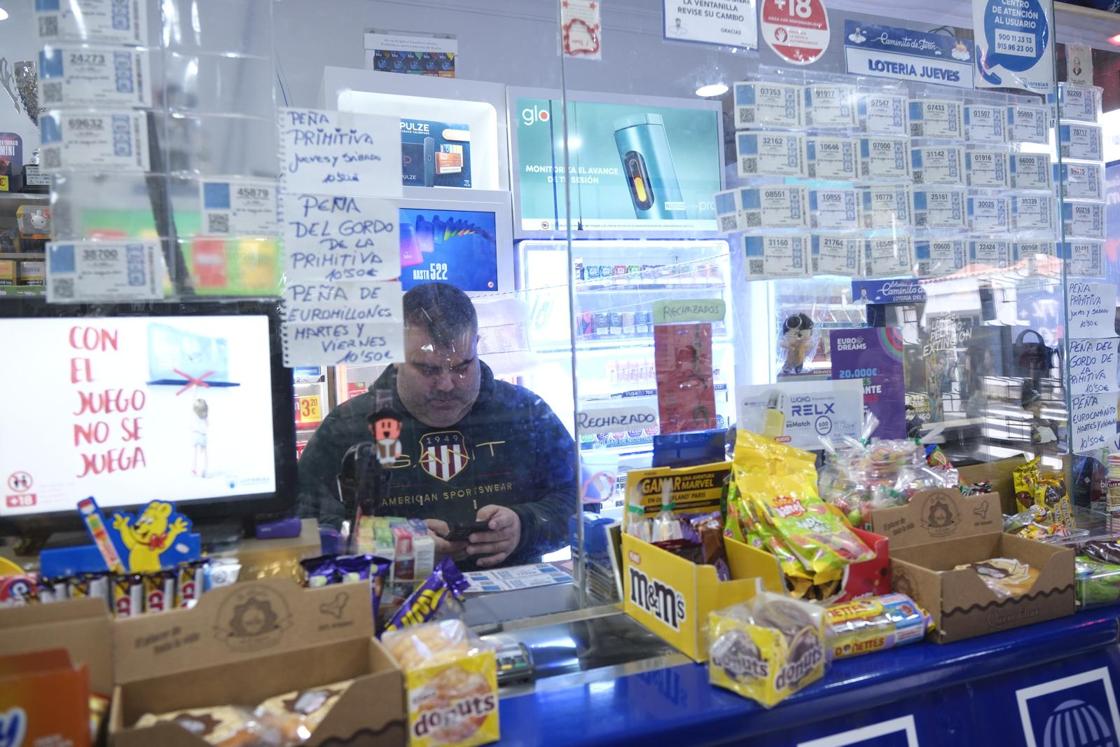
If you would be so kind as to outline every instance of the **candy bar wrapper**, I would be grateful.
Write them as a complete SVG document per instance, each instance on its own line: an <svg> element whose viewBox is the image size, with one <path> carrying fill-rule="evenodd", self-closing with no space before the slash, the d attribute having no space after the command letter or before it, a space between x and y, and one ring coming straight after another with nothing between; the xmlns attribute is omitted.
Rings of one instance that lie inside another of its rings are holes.
<svg viewBox="0 0 1120 747"><path fill-rule="evenodd" d="M430 577L404 602L385 628L386 632L412 625L416 625L436 619L442 608L456 600L461 603L469 583L450 558L444 558L437 565Z"/></svg>
<svg viewBox="0 0 1120 747"><path fill-rule="evenodd" d="M678 517L681 528L681 539L656 542L651 543L696 564L713 565L716 569L718 580L725 581L731 578L723 542L723 531L719 512L704 514L686 514Z"/></svg>
<svg viewBox="0 0 1120 747"><path fill-rule="evenodd" d="M352 679L331 684L277 695L261 703L255 711L256 718L262 723L277 730L283 739L283 744L298 744L304 742L315 730L348 688Z"/></svg>
<svg viewBox="0 0 1120 747"><path fill-rule="evenodd" d="M823 608L778 594L761 592L744 604L709 613L710 648L709 677L711 684L726 688L769 708L823 676L828 658L825 636Z"/></svg>
<svg viewBox="0 0 1120 747"><path fill-rule="evenodd" d="M848 657L886 649L922 640L931 624L931 617L906 595L896 593L875 597L867 597L828 607L826 611L827 637L834 658Z"/></svg>

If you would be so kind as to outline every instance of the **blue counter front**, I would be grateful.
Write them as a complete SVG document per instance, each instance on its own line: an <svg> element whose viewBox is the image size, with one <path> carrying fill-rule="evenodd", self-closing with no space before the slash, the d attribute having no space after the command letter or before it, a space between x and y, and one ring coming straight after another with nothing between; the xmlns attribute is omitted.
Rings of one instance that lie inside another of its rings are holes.
<svg viewBox="0 0 1120 747"><path fill-rule="evenodd" d="M686 664L575 685L539 683L533 692L501 700L502 745L620 745L748 744L763 747L910 747L983 745L993 747L1120 747L1120 717L1115 696L1120 672L1119 608L1115 607L952 644L923 643L835 662L822 679L769 711L733 693L708 685L706 666Z"/></svg>

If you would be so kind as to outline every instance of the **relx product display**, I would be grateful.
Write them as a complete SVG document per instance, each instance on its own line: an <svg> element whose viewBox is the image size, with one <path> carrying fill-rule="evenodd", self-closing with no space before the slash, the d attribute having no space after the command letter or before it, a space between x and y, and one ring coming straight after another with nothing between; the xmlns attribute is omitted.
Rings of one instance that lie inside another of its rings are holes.
<svg viewBox="0 0 1120 747"><path fill-rule="evenodd" d="M402 183L407 186L468 188L472 187L470 161L470 129L468 125L401 118Z"/></svg>

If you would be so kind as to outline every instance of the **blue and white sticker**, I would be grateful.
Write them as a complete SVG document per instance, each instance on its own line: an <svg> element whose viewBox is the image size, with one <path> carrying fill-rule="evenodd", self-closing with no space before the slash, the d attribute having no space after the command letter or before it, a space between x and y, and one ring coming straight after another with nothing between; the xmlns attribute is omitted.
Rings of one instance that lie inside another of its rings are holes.
<svg viewBox="0 0 1120 747"><path fill-rule="evenodd" d="M1041 0L973 0L973 28L976 50L976 88L1012 88L1043 94L1053 91L1054 66L1053 55L1054 32L1051 5Z"/></svg>
<svg viewBox="0 0 1120 747"><path fill-rule="evenodd" d="M1084 163L1070 162L1055 165L1056 174L1055 178L1060 180L1064 188L1064 198L1069 199L1104 200L1104 166L1099 163Z"/></svg>
<svg viewBox="0 0 1120 747"><path fill-rule="evenodd" d="M846 181L854 181L859 179L859 156L858 141L853 138L825 137L808 137L807 142L807 157L808 175L813 178Z"/></svg>
<svg viewBox="0 0 1120 747"><path fill-rule="evenodd" d="M1095 123L1099 120L1101 109L1101 99L1102 89L1094 86L1077 85L1061 82L1058 89L1059 117L1062 121L1074 120L1084 122Z"/></svg>
<svg viewBox="0 0 1120 747"><path fill-rule="evenodd" d="M1112 676L1107 666L1019 689L1015 692L1026 747L1057 747L1061 742L1050 735L1076 734L1084 738L1069 739L1070 745L1101 745L1116 744L1120 739L1120 714L1112 684Z"/></svg>
<svg viewBox="0 0 1120 747"><path fill-rule="evenodd" d="M812 237L812 266L813 274L859 277L863 275L862 266L864 245L862 238L836 234L819 234Z"/></svg>
<svg viewBox="0 0 1120 747"><path fill-rule="evenodd" d="M1007 142L1007 107L1003 105L992 105L970 104L964 107L964 116L967 139L974 143L1001 144Z"/></svg>
<svg viewBox="0 0 1120 747"><path fill-rule="evenodd" d="M1006 188L1010 186L1011 177L1010 168L1010 154L1004 150L970 150L965 152L965 174L967 185L976 188Z"/></svg>
<svg viewBox="0 0 1120 747"><path fill-rule="evenodd" d="M51 111L40 116L41 152L40 167L47 172L65 169L115 171L146 171L150 168L146 114L135 111L98 112Z"/></svg>
<svg viewBox="0 0 1120 747"><path fill-rule="evenodd" d="M37 30L41 41L45 44L61 41L76 41L94 43L148 46L148 34L146 10L148 4L141 0L55 0L35 0Z"/></svg>
<svg viewBox="0 0 1120 747"><path fill-rule="evenodd" d="M715 193L714 200L718 230L723 233L730 233L742 230L740 225L741 207L740 189L733 189Z"/></svg>
<svg viewBox="0 0 1120 747"><path fill-rule="evenodd" d="M738 82L734 85L735 121L737 129L747 129L776 127L785 129L800 128L804 126L803 100L804 94L802 85L788 84L760 81L758 82Z"/></svg>
<svg viewBox="0 0 1120 747"><path fill-rule="evenodd" d="M852 86L833 84L811 84L805 86L805 121L807 126L818 129L855 129L858 125L857 90Z"/></svg>
<svg viewBox="0 0 1120 747"><path fill-rule="evenodd" d="M957 146L925 146L911 148L911 164L914 185L964 185L964 150Z"/></svg>
<svg viewBox="0 0 1120 747"><path fill-rule="evenodd" d="M743 239L747 276L753 279L772 277L809 277L809 253L810 243L808 235L774 235L772 236L747 236Z"/></svg>
<svg viewBox="0 0 1120 747"><path fill-rule="evenodd" d="M946 275L961 270L967 265L967 246L964 239L940 239L932 240L916 241L914 246L919 276L932 277Z"/></svg>
<svg viewBox="0 0 1120 747"><path fill-rule="evenodd" d="M1056 201L1052 195L1036 193L1013 196L1012 223L1013 229L1019 232L1044 233L1051 236L1054 232L1055 228Z"/></svg>
<svg viewBox="0 0 1120 747"><path fill-rule="evenodd" d="M862 190L862 217L864 229L903 229L909 227L912 221L912 193L910 187L900 186L869 187Z"/></svg>
<svg viewBox="0 0 1120 747"><path fill-rule="evenodd" d="M51 242L47 243L46 274L47 299L49 303L106 302L156 300L163 297L163 262L159 241L138 241L120 242L87 241L71 242Z"/></svg>
<svg viewBox="0 0 1120 747"><path fill-rule="evenodd" d="M1061 123L1059 127L1059 145L1061 158L1096 161L1103 161L1103 152L1102 131L1099 126L1088 124L1075 124Z"/></svg>
<svg viewBox="0 0 1120 747"><path fill-rule="evenodd" d="M854 231L861 227L859 211L859 192L854 189L823 189L811 191L809 197L809 210L812 228L830 231Z"/></svg>
<svg viewBox="0 0 1120 747"><path fill-rule="evenodd" d="M1028 240L1021 240L1015 241L1015 257L1016 261L1020 261L1038 256L1044 256L1055 257L1059 256L1059 244L1053 240L1042 239Z"/></svg>
<svg viewBox="0 0 1120 747"><path fill-rule="evenodd" d="M736 133L738 174L742 177L765 176L806 176L806 148L804 135L798 134L767 131L768 132Z"/></svg>
<svg viewBox="0 0 1120 747"><path fill-rule="evenodd" d="M277 180L250 179L235 177L223 178L205 178L200 183L200 194L203 221L199 232L213 236L269 236L279 234L277 190Z"/></svg>
<svg viewBox="0 0 1120 747"><path fill-rule="evenodd" d="M865 274L870 277L909 275L913 273L914 263L913 240L908 236L889 237L865 239Z"/></svg>
<svg viewBox="0 0 1120 747"><path fill-rule="evenodd" d="M1050 109L1044 106L1025 104L1015 104L1008 107L1008 123L1009 141L1019 143L1026 143L1049 144L1050 117Z"/></svg>
<svg viewBox="0 0 1120 747"><path fill-rule="evenodd" d="M1006 240L978 239L969 240L969 258L972 263L985 265L997 269L1006 269L1012 264L1012 251L1011 242Z"/></svg>
<svg viewBox="0 0 1120 747"><path fill-rule="evenodd" d="M1060 256L1066 261L1066 270L1068 275L1076 277L1089 277L1093 278L1102 277L1105 271L1104 248L1104 242L1096 240L1076 239L1071 239L1062 244Z"/></svg>
<svg viewBox="0 0 1120 747"><path fill-rule="evenodd" d="M960 189L914 189L914 227L930 230L946 229L951 230L962 230L966 227L965 206L965 191Z"/></svg>
<svg viewBox="0 0 1120 747"><path fill-rule="evenodd" d="M1012 187L1019 190L1039 190L1052 191L1052 163L1049 154L1023 153L1016 153L1011 155L1011 167Z"/></svg>
<svg viewBox="0 0 1120 747"><path fill-rule="evenodd" d="M863 132L874 135L893 135L904 136L909 135L908 98L904 95L899 95L880 93L867 93L860 97L858 107L859 117L863 124Z"/></svg>
<svg viewBox="0 0 1120 747"><path fill-rule="evenodd" d="M39 52L39 101L42 108L123 107L140 107L151 106L148 52L126 47L99 48L70 45L50 45Z"/></svg>
<svg viewBox="0 0 1120 747"><path fill-rule="evenodd" d="M1063 235L1067 237L1098 239L1105 239L1105 204L1088 202L1063 202L1062 209Z"/></svg>
<svg viewBox="0 0 1120 747"><path fill-rule="evenodd" d="M909 113L911 124L911 136L920 137L959 140L964 138L963 104L959 101L947 99L916 99L909 102Z"/></svg>
<svg viewBox="0 0 1120 747"><path fill-rule="evenodd" d="M1010 200L1006 197L973 195L967 198L967 208L969 229L974 232L981 233L1004 232L1009 229Z"/></svg>
<svg viewBox="0 0 1120 747"><path fill-rule="evenodd" d="M859 159L860 177L864 180L887 181L911 181L909 137L861 137L860 142Z"/></svg>
<svg viewBox="0 0 1120 747"><path fill-rule="evenodd" d="M741 224L744 230L783 228L801 228L808 227L808 191L805 187L780 185L769 185L761 187L741 190L740 195L742 205Z"/></svg>

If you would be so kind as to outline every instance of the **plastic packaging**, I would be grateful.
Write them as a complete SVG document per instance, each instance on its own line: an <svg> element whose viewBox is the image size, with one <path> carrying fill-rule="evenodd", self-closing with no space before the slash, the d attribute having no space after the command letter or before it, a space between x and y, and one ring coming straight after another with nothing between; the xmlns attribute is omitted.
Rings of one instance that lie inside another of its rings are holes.
<svg viewBox="0 0 1120 747"><path fill-rule="evenodd" d="M826 613L827 637L834 658L848 657L882 650L922 640L931 623L930 615L906 595L896 593L875 597L867 597L828 607Z"/></svg>

